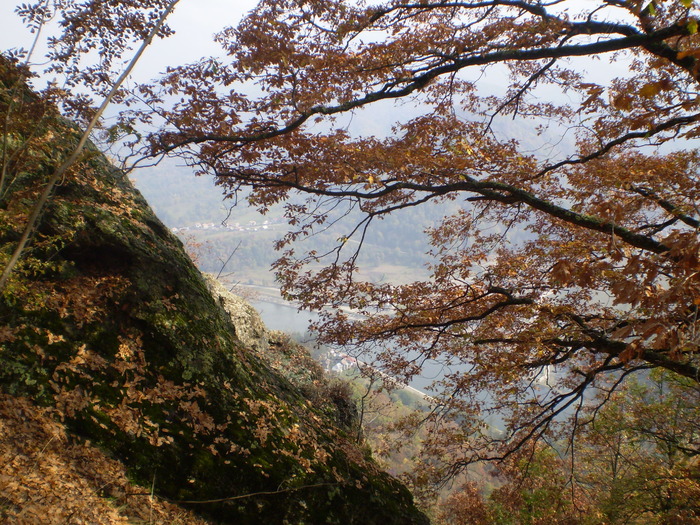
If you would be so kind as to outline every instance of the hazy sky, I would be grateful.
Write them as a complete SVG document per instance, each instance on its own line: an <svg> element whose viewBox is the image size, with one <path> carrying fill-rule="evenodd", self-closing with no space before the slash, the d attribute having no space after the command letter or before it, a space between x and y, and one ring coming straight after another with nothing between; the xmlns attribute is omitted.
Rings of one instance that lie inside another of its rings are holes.
<svg viewBox="0 0 700 525"><path fill-rule="evenodd" d="M219 53L220 49L212 40L212 35L226 26L235 25L243 15L257 4L257 0L181 0L175 11L168 20L168 24L177 32L173 37L164 41L155 41L148 49L135 70L134 77L142 81L150 79L167 66L193 61L201 57ZM0 0L0 51L15 47L30 48L33 36L23 26L19 18L13 11L18 3L12 0ZM35 62L40 62L43 54L39 53L35 58ZM129 56L123 58L128 61ZM43 36L49 35L48 31Z"/></svg>

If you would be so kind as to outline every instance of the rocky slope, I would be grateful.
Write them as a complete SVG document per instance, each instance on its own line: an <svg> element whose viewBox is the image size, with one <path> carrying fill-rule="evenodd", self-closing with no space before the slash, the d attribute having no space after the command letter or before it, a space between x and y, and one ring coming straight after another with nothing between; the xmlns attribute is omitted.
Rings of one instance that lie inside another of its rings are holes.
<svg viewBox="0 0 700 525"><path fill-rule="evenodd" d="M226 308L228 300L218 293L216 300L174 236L158 220L124 174L111 166L97 150L89 150L56 190L26 253L0 299L0 465L0 520L61 522L113 523L147 519L186 523L200 518L223 523L325 523L398 524L427 523L404 486L378 469L367 451L356 443L352 410L341 388L327 381L300 348L249 323L252 332L237 331ZM0 60L0 114L9 116L4 139L9 174L0 197L0 268L7 260L45 177L75 141L76 130L21 85L16 68ZM113 510L117 518L91 519L100 505ZM77 479L63 488L48 482L56 472L59 479ZM148 499L151 516L144 518L143 499ZM71 494L72 505L60 506L64 494ZM171 503L189 510L173 511Z"/></svg>

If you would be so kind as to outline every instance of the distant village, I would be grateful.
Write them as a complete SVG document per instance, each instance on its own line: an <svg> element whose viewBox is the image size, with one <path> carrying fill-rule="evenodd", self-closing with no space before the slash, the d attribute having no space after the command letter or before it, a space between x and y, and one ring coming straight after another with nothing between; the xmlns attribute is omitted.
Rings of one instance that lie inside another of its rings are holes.
<svg viewBox="0 0 700 525"><path fill-rule="evenodd" d="M319 357L318 360L324 370L338 374L358 366L358 360L346 354L333 349L330 349Z"/></svg>
<svg viewBox="0 0 700 525"><path fill-rule="evenodd" d="M282 218L260 221L251 220L246 223L237 222L232 224L222 223L203 223L197 222L192 225L180 227L174 227L170 229L175 234L192 231L244 232L255 232L267 230L276 225L283 223Z"/></svg>

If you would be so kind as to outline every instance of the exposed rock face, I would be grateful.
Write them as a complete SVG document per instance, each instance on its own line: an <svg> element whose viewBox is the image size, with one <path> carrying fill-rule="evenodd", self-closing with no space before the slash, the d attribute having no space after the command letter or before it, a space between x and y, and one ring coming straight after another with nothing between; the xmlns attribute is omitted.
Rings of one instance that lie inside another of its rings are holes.
<svg viewBox="0 0 700 525"><path fill-rule="evenodd" d="M155 216L127 178L93 148L67 176L54 195L29 248L0 299L0 393L42 406L65 425L73 442L90 441L125 466L128 476L153 490L155 495L190 507L194 511L224 523L259 523L422 524L428 521L414 506L408 489L381 471L354 441L345 421L338 425L338 403L329 403L324 380L293 371L298 354L277 343L278 351L270 354L290 364L277 368L241 341L250 337L264 351L264 328L249 319L246 329L234 327L220 300L214 298L178 242ZM29 93L7 113L16 69L0 59L0 114L12 116L10 148L12 188L0 202L0 268L8 259L26 217L44 181L75 136L74 130L51 111L27 111L40 103ZM22 513L21 509L0 506L0 517ZM0 486L0 501L15 501L3 495Z"/></svg>
<svg viewBox="0 0 700 525"><path fill-rule="evenodd" d="M269 350L270 333L256 310L243 298L229 291L213 276L209 274L204 274L205 280L210 291L229 315L235 327L237 336L246 347L264 353Z"/></svg>

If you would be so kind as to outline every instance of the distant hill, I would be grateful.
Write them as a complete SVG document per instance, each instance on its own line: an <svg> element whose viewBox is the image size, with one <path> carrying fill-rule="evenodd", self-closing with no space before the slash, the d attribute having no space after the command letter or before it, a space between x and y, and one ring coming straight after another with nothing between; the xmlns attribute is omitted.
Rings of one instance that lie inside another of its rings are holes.
<svg viewBox="0 0 700 525"><path fill-rule="evenodd" d="M237 201L224 198L223 189L215 184L211 177L193 175L193 169L174 159L166 159L157 166L133 170L130 176L136 187L142 192L161 220L169 227L178 229L178 234L198 255L198 266L205 271L224 274L235 273L235 280L261 285L273 285L275 280L268 268L277 257L272 244L288 230L281 207L274 208L264 217L248 206L242 191ZM455 200L434 204L429 203L399 211L374 222L367 233L358 262L366 278L376 281L405 281L426 276L425 264L432 262L427 253L430 247L424 229L439 224L442 218L470 205L466 202ZM499 136L518 139L531 154L563 157L573 149L572 139L562 130L543 130L541 134L534 131L535 123L524 119L499 118L494 121L494 133ZM396 107L386 103L370 113L357 112L347 123L351 133L385 135L390 133L393 119L407 119L419 115L420 107ZM339 237L348 235L359 214L351 213L344 221L305 240L298 248L303 251L315 250L322 253L336 245ZM519 242L531 237L528 231L513 229L504 237L514 242ZM356 237L347 247L348 251L358 245ZM210 227L202 228L198 226L206 223ZM271 224L263 228L265 221Z"/></svg>

